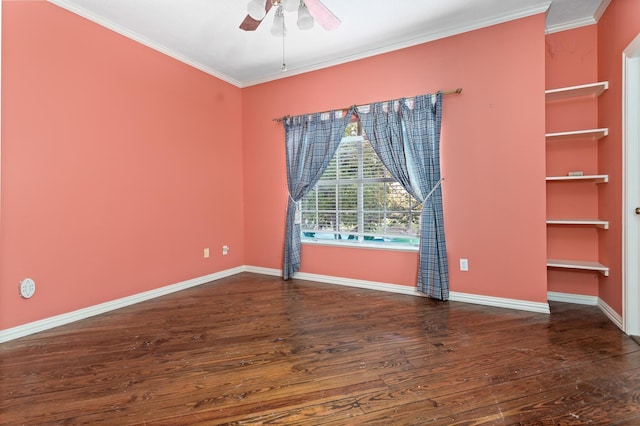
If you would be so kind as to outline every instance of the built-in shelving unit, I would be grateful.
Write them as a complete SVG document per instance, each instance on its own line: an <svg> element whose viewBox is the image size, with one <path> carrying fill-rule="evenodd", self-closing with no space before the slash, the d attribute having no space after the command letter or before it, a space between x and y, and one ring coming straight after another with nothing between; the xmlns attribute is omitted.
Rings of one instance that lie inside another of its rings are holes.
<svg viewBox="0 0 640 426"><path fill-rule="evenodd" d="M547 267L553 268L572 269L579 270L596 271L601 273L605 276L609 276L609 268L597 262L589 261L564 260L556 259L547 259Z"/></svg>
<svg viewBox="0 0 640 426"><path fill-rule="evenodd" d="M545 93L545 97L547 102L587 96L598 96L608 89L608 80L603 82L599 82L575 86L546 90Z"/></svg>
<svg viewBox="0 0 640 426"><path fill-rule="evenodd" d="M546 101L550 102L573 99L586 96L597 97L608 89L608 81L589 84L546 90L545 95ZM547 142L577 139L588 141L596 141L608 135L608 128L595 128L552 133L547 133L545 137ZM570 270L597 271L608 277L610 268L600 263L593 261L577 260L547 259L547 268L558 268ZM594 219L579 219L563 218L561 219L546 219L547 226L592 226L605 230L609 229L609 221ZM578 176L547 176L545 181L562 183L573 182L592 182L598 184L608 183L608 174L594 174Z"/></svg>
<svg viewBox="0 0 640 426"><path fill-rule="evenodd" d="M549 219L546 221L547 225L575 226L593 226L604 229L609 229L609 223L608 221L593 219Z"/></svg>

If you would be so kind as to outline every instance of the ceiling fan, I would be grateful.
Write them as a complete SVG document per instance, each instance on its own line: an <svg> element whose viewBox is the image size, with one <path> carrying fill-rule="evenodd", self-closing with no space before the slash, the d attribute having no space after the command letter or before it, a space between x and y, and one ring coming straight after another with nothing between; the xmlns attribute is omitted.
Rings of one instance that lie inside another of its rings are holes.
<svg viewBox="0 0 640 426"><path fill-rule="evenodd" d="M276 11L273 24L271 30L272 35L282 37L286 34L286 28L284 24L284 11L291 12L298 11L297 27L303 31L312 28L315 20L326 30L332 30L337 28L341 22L320 0L249 0L247 6L248 14L239 26L240 29L247 31L255 31L271 8L275 5Z"/></svg>

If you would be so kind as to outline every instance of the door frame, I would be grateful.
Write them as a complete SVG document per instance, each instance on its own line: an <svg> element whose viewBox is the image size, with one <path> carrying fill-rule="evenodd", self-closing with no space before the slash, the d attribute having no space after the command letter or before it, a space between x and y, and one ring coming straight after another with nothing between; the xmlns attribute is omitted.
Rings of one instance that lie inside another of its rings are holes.
<svg viewBox="0 0 640 426"><path fill-rule="evenodd" d="M635 214L635 208L640 206L640 124L637 119L640 115L640 33L623 52L623 86L622 90L623 112L622 116L623 158L623 190L622 229L623 251L622 262L623 278L623 320L624 332L630 335L640 335L640 266L638 260L640 256L640 216Z"/></svg>
<svg viewBox="0 0 640 426"><path fill-rule="evenodd" d="M2 112L0 109L0 243L2 240L2 214L1 210L2 202L2 149L2 139L1 135L2 133L1 128L2 118ZM0 0L0 83L2 80L2 46L2 1ZM1 83L0 85L0 106L1 104L2 95L1 92ZM2 248L0 245L0 252Z"/></svg>

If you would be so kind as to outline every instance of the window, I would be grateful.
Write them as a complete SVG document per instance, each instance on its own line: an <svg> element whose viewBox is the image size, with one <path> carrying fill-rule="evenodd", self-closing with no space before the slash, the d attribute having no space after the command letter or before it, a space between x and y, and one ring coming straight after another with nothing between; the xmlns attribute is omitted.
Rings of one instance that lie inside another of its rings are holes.
<svg viewBox="0 0 640 426"><path fill-rule="evenodd" d="M320 241L336 243L370 244L386 246L417 246L419 242L419 220L422 207L391 175L376 154L358 123L354 122L348 125L337 151L323 175L314 188L300 201L302 241Z"/></svg>

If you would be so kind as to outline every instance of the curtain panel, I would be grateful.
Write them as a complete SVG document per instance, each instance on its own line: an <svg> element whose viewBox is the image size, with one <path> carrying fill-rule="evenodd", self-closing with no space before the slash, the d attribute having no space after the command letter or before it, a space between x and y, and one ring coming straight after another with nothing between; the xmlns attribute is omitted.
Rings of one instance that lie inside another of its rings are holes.
<svg viewBox="0 0 640 426"><path fill-rule="evenodd" d="M420 220L420 239L417 290L434 299L449 300L449 283L442 201L440 162L440 139L442 116L442 92L437 93L417 96L411 100L404 98L395 101L379 102L367 106L353 107L346 111L312 114L284 119L286 150L287 182L289 193L286 221L283 279L290 279L300 266L301 229L298 202L315 186L335 154L346 127L354 113L358 117L373 148L392 175L411 195L423 204Z"/></svg>
<svg viewBox="0 0 640 426"><path fill-rule="evenodd" d="M411 101L403 98L396 101L380 102L357 108L356 113L376 153L395 179L413 196L423 204L420 228L420 239L417 290L430 297L442 300L449 300L449 290L448 267L444 228L440 164L440 139L442 116L442 92L417 96Z"/></svg>
<svg viewBox="0 0 640 426"><path fill-rule="evenodd" d="M283 270L283 279L288 280L300 269L301 234L301 217L298 207L298 203L315 185L320 178L335 154L344 132L353 114L355 106L346 111L335 111L284 118L286 153L287 181L289 196L287 208Z"/></svg>

